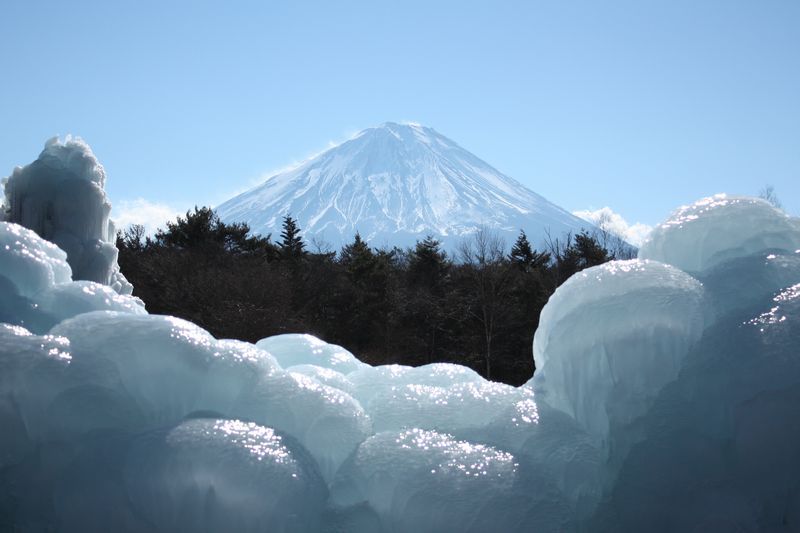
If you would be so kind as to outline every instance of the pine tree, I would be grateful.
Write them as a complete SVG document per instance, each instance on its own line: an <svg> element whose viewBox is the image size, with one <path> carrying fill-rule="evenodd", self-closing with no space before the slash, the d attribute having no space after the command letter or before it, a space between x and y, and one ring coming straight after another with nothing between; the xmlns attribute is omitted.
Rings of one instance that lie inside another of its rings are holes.
<svg viewBox="0 0 800 533"><path fill-rule="evenodd" d="M183 249L203 249L211 253L218 253L223 250L228 252L239 253L262 252L269 253L275 246L266 238L249 235L250 229L246 223L237 223L227 224L221 221L216 213L209 207L199 207L195 206L194 211L187 211L185 217L178 216L175 222L167 222L167 228L158 230L155 236L155 242L158 246Z"/></svg>
<svg viewBox="0 0 800 533"><path fill-rule="evenodd" d="M563 246L557 241L554 246L556 261L555 269L558 286L574 274L586 268L599 265L615 258L613 255L599 243L597 239L584 230L574 236L568 235Z"/></svg>
<svg viewBox="0 0 800 533"><path fill-rule="evenodd" d="M286 215L283 220L282 226L281 239L279 246L282 257L288 259L297 259L306 255L305 245L300 234L300 229L296 222L290 215Z"/></svg>
<svg viewBox="0 0 800 533"><path fill-rule="evenodd" d="M410 283L415 286L423 286L429 290L438 293L444 279L450 266L446 252L441 250L439 241L429 234L423 241L417 241L415 248L409 255L408 274Z"/></svg>
<svg viewBox="0 0 800 533"><path fill-rule="evenodd" d="M527 270L533 260L533 250L528 240L524 230L521 230L519 235L510 252L509 258L512 263L518 266L523 270Z"/></svg>
<svg viewBox="0 0 800 533"><path fill-rule="evenodd" d="M155 237L159 245L167 247L182 248L194 248L208 245L217 240L215 235L220 224L219 218L211 208L195 206L194 211L187 211L185 217L178 216L175 222L167 222L167 228L158 230Z"/></svg>
<svg viewBox="0 0 800 533"><path fill-rule="evenodd" d="M431 363L443 357L441 350L445 333L445 325L452 310L448 308L446 301L452 265L445 252L441 250L440 242L429 234L423 241L417 241L414 249L409 251L406 273L406 282L403 300L405 306L402 311L403 321L411 327L407 339L412 341L420 350L424 350L427 362Z"/></svg>
<svg viewBox="0 0 800 533"><path fill-rule="evenodd" d="M348 312L341 325L353 340L356 346L363 347L385 337L385 333L389 303L387 296L389 265L387 256L383 254L376 254L357 232L353 242L344 246L340 252L339 263L343 267L347 280L348 303L352 306L352 310Z"/></svg>
<svg viewBox="0 0 800 533"><path fill-rule="evenodd" d="M582 232L575 236L575 249L580 258L580 263L582 268L587 268L605 263L614 257L592 236L586 232Z"/></svg>
<svg viewBox="0 0 800 533"><path fill-rule="evenodd" d="M367 243L361 238L360 233L357 232L352 243L345 245L342 249L340 255L340 261L354 282L360 282L364 281L376 266L375 255Z"/></svg>
<svg viewBox="0 0 800 533"><path fill-rule="evenodd" d="M528 272L535 269L541 269L549 263L551 258L550 254L546 252L538 252L533 249L525 233L522 229L509 255L509 260L521 270Z"/></svg>

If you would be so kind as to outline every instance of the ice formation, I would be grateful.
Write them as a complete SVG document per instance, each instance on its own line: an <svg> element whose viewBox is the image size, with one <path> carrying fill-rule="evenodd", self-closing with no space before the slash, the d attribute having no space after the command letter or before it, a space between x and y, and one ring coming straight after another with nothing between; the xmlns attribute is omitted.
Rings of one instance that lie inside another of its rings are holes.
<svg viewBox="0 0 800 533"><path fill-rule="evenodd" d="M389 530L430 532L484 530L507 531L509 523L519 527L522 518L512 512L501 519L496 507L505 505L503 500L513 500L518 465L512 454L483 445L456 440L450 435L414 428L398 432L381 432L365 440L342 468L332 488L331 502L341 508L354 508L357 520L367 522L371 531ZM367 517L358 506L366 503L371 511ZM356 525L364 528L367 524L352 524L353 518L348 516L348 530Z"/></svg>
<svg viewBox="0 0 800 533"><path fill-rule="evenodd" d="M0 222L0 321L22 326L36 333L45 333L55 324L78 314L96 310L108 310L136 314L145 314L144 308L138 298L119 294L110 287L91 281L72 281L72 272L67 260L67 254L54 244L42 239L33 231L12 223Z"/></svg>
<svg viewBox="0 0 800 533"><path fill-rule="evenodd" d="M63 142L57 138L50 139L37 159L28 165L15 168L10 176L4 179L5 199L1 209L0 218L31 229L66 252L74 279L92 281L110 286L120 294L131 294L132 287L121 273L117 264L116 234L114 226L109 217L111 207L104 190L106 177L104 168L98 161L87 144L80 139L68 137Z"/></svg>
<svg viewBox="0 0 800 533"><path fill-rule="evenodd" d="M541 313L540 324L534 339L534 357L537 369L546 377L549 404L569 414L589 433L605 440L616 426L624 426L642 415L663 386L676 378L690 349L701 336L704 325L703 304L704 296L702 284L684 272L663 263L637 259L626 261L616 261L577 273L561 286Z"/></svg>
<svg viewBox="0 0 800 533"><path fill-rule="evenodd" d="M382 532L471 531L796 531L800 529L800 235L797 221L756 199L717 196L681 209L654 232L639 258L587 269L560 286L545 307L533 345L538 370L530 382L518 388L486 381L470 369L447 364L369 367L346 350L309 335L280 335L253 344L217 339L185 320L148 314L132 299L91 281L74 281L65 251L15 223L0 222L0 514L0 531L315 531Z"/></svg>
<svg viewBox="0 0 800 533"><path fill-rule="evenodd" d="M639 251L639 258L655 260L670 264L687 272L698 273L737 257L745 257L774 248L778 250L797 250L800 246L800 220L788 216L761 198L739 197L718 194L677 209L666 221L655 228Z"/></svg>

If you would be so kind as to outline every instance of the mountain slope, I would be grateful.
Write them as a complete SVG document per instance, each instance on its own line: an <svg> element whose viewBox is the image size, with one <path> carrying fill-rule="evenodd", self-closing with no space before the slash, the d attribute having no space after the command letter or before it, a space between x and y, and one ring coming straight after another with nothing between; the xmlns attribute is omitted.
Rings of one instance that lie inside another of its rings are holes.
<svg viewBox="0 0 800 533"><path fill-rule="evenodd" d="M427 234L434 234L450 249L482 225L498 230L507 241L515 239L520 229L524 229L534 243L539 243L547 230L554 236L587 227L588 223L572 215L500 172L433 129L414 124L387 123L378 127L366 129L351 139L290 170L268 178L264 183L217 206L218 215L226 222L247 222L254 232L278 236L283 218L287 213L297 220L307 241L315 238L337 247L351 241L356 230L375 246L410 245Z"/></svg>

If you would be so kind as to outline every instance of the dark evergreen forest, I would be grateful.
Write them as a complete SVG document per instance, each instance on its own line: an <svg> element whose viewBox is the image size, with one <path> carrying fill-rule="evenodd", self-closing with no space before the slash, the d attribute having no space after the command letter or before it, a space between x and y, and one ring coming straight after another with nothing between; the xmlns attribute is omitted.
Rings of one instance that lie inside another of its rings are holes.
<svg viewBox="0 0 800 533"><path fill-rule="evenodd" d="M451 362L469 366L488 378L516 385L526 382L533 373L532 341L542 307L557 287L576 272L615 258L628 258L634 253L624 242L604 232L585 232L548 239L544 250L534 249L523 231L509 249L491 230L482 230L462 242L457 252L448 255L432 236L417 242L414 248L373 249L358 234L339 251L314 250L300 237L301 229L290 216L285 217L279 238L252 236L246 224L224 224L210 208L195 208L149 238L141 226L132 226L118 234L119 263L125 276L135 285L134 295L142 299L150 313L175 315L198 324L218 338L235 338L252 342L275 334L304 332L343 346L368 363L419 365L434 362Z"/></svg>

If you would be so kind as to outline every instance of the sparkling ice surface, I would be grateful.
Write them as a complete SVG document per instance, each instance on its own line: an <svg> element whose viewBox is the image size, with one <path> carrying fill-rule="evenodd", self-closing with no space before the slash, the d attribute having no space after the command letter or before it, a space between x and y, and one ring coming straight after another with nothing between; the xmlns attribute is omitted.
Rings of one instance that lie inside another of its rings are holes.
<svg viewBox="0 0 800 533"><path fill-rule="evenodd" d="M654 232L636 260L613 262L579 272L557 290L543 309L533 348L537 370L530 382L519 388L486 381L470 369L446 364L371 367L343 348L304 334L280 335L252 343L217 339L186 320L147 314L138 301L96 281L74 281L66 252L16 223L0 224L0 529L29 532L145 531L406 532L467 531L800 531L800 259L799 223L758 199L717 196L680 209Z"/></svg>

